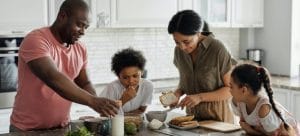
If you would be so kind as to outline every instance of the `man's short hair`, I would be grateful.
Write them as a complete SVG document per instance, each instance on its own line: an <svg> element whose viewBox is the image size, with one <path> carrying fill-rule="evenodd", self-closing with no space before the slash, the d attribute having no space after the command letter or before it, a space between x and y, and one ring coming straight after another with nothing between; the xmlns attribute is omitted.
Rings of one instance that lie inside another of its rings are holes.
<svg viewBox="0 0 300 136"><path fill-rule="evenodd" d="M89 6L87 4L84 0L65 0L62 4L60 8L59 13L61 12L65 12L68 16L71 15L73 15L74 11L77 10L87 10L87 11L89 10Z"/></svg>

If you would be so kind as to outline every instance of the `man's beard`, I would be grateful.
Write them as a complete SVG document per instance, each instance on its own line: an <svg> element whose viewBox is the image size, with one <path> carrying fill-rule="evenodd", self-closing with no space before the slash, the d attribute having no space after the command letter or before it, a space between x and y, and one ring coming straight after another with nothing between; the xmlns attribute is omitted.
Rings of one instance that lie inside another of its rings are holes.
<svg viewBox="0 0 300 136"><path fill-rule="evenodd" d="M71 37L66 39L66 43L68 46L74 44L75 43L75 39L74 41L72 37Z"/></svg>

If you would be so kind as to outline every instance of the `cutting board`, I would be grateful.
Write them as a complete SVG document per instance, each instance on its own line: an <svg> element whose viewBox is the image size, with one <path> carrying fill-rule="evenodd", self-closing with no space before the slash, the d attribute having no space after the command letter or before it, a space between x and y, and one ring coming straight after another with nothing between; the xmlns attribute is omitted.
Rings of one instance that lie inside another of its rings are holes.
<svg viewBox="0 0 300 136"><path fill-rule="evenodd" d="M206 121L200 121L199 124L200 127L209 129L222 132L230 132L235 131L240 129L242 128L238 125L236 125L228 123L216 121L210 120Z"/></svg>

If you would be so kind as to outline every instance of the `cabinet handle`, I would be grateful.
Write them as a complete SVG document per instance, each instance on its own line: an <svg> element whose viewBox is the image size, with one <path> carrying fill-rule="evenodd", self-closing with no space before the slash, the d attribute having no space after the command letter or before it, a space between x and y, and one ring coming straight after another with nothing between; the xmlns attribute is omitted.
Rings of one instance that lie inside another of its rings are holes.
<svg viewBox="0 0 300 136"><path fill-rule="evenodd" d="M0 57L13 57L18 56L18 53L0 53Z"/></svg>

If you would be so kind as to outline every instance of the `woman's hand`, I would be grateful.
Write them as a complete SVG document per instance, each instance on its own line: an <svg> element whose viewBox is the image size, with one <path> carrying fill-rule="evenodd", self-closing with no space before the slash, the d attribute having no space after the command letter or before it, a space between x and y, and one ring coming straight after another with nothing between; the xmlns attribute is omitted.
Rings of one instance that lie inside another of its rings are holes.
<svg viewBox="0 0 300 136"><path fill-rule="evenodd" d="M187 107L192 108L197 105L202 101L202 99L200 95L201 94L196 94L194 95L188 95L183 99L181 101L179 104L179 105L182 109L186 106Z"/></svg>

